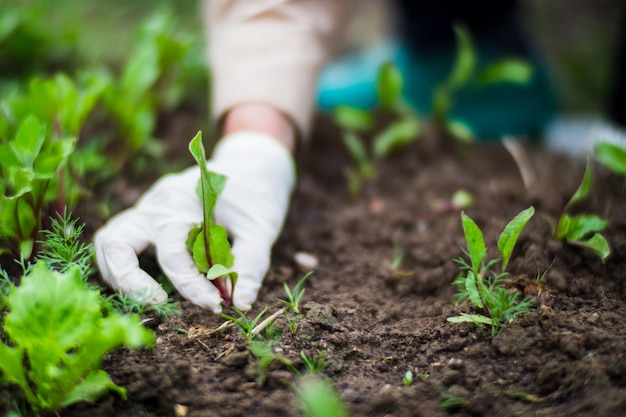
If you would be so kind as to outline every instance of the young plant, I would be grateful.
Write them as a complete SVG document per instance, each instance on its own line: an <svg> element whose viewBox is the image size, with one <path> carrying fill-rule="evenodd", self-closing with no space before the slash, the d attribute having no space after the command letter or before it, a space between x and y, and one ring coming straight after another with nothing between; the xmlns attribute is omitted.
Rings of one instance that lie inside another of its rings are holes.
<svg viewBox="0 0 626 417"><path fill-rule="evenodd" d="M266 313L268 308L267 306L256 316L251 320L249 320L244 312L233 306L230 307L240 317L236 317L223 313L222 312L221 317L236 324L248 342L252 341L254 339L255 335L253 331L255 327L259 321Z"/></svg>
<svg viewBox="0 0 626 417"><path fill-rule="evenodd" d="M378 72L376 83L378 102L377 110L368 111L348 106L340 106L335 109L334 114L335 121L344 131L342 139L345 146L354 163L352 167L346 168L346 175L349 191L354 195L359 194L364 186L375 182L377 175L376 164L394 151L404 147L417 140L421 131L421 125L420 118L402 98L403 77L398 68L391 61L382 65ZM379 112L389 115L394 120L384 128L376 126L374 115ZM361 135L374 133L370 148L367 146Z"/></svg>
<svg viewBox="0 0 626 417"><path fill-rule="evenodd" d="M594 146L594 153L597 160L608 168L613 172L618 175L626 176L626 135L620 134L616 132L611 132L613 133L603 134L607 137L598 141Z"/></svg>
<svg viewBox="0 0 626 417"><path fill-rule="evenodd" d="M135 348L153 345L153 335L151 331L141 326L139 316L123 316L110 311L103 312L99 293L86 286L78 268L71 268L63 273L49 270L44 262L37 262L22 279L21 284L11 288L6 299L7 312L3 322L3 341L0 345L1 382L16 385L35 412L48 412L58 410L80 401L92 401L113 390L125 398L126 390L115 384L101 367L102 358L113 349L124 346Z"/></svg>
<svg viewBox="0 0 626 417"><path fill-rule="evenodd" d="M225 228L214 223L213 216L216 203L226 183L226 177L208 170L206 166L206 157L204 147L202 143L202 135L200 131L189 144L189 149L200 168L200 180L198 185L197 192L203 206L203 222L190 230L186 244L199 271L206 275L207 279L211 280L218 290L225 304L229 307L233 305L233 296L238 274L232 270L234 259Z"/></svg>
<svg viewBox="0 0 626 417"><path fill-rule="evenodd" d="M304 294L305 290L303 286L305 282L314 271L310 271L302 277L294 287L293 292L285 282L284 284L284 289L288 300L278 299L277 300L285 305L284 313L291 331L294 333L297 331L300 312L300 302ZM289 308L294 315L287 314L287 308Z"/></svg>
<svg viewBox="0 0 626 417"><path fill-rule="evenodd" d="M450 114L454 106L456 96L462 89L472 86L483 89L501 83L525 84L530 80L533 71L531 66L526 61L515 59L504 59L489 63L482 68L478 68L478 57L469 31L464 26L456 25L453 28L457 41L457 51L452 70L446 79L435 90L431 107L432 117L434 124L441 127L455 138L462 141L471 141L474 136L471 126L462 121L451 118Z"/></svg>
<svg viewBox="0 0 626 417"><path fill-rule="evenodd" d="M534 208L530 207L520 213L508 223L500 235L497 245L501 259L486 260L487 250L482 232L473 220L464 213L461 214L463 227L467 248L466 254L469 258L469 263L461 258L456 260L465 275L460 275L454 282L459 289L457 296L462 302L470 301L476 308L483 310L484 314L469 314L463 313L459 316L446 319L455 323L468 322L475 323L481 330L483 324L488 325L491 329L493 335L497 334L504 325L519 315L529 311L532 301L528 300L518 301L519 293L513 293L506 288L503 278L508 274L506 270L513 250L520 234L534 213ZM500 262L499 272L492 271L493 267Z"/></svg>
<svg viewBox="0 0 626 417"><path fill-rule="evenodd" d="M405 375L402 380L403 385L408 386L412 385L414 381L414 376L412 371L407 371Z"/></svg>
<svg viewBox="0 0 626 417"><path fill-rule="evenodd" d="M597 215L591 214L586 214L570 215L569 213L572 207L586 198L589 194L592 186L593 176L591 163L588 159L582 182L581 183L566 205L555 228L553 225L553 234L556 239L563 240L575 245L580 246L591 251L600 258L602 262L606 261L611 252L608 243L601 233L608 226L608 222L604 219Z"/></svg>
<svg viewBox="0 0 626 417"><path fill-rule="evenodd" d="M305 372L309 374L314 374L321 373L328 365L328 360L323 352L317 355L318 356L307 355L305 351L301 349L300 356L302 360L305 367Z"/></svg>

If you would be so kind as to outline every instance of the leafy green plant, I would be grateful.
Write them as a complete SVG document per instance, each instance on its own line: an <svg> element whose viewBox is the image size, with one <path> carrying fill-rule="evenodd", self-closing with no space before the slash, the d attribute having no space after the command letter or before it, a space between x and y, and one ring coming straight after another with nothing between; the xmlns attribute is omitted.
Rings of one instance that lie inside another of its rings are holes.
<svg viewBox="0 0 626 417"><path fill-rule="evenodd" d="M563 240L575 245L580 246L591 251L600 258L602 262L606 261L611 252L608 243L601 233L608 225L608 221L595 214L585 214L571 215L570 212L573 206L585 199L589 194L591 190L593 179L593 175L591 161L588 160L583 178L581 183L564 208L556 226L554 226L554 221L551 222L554 237L558 240Z"/></svg>
<svg viewBox="0 0 626 417"><path fill-rule="evenodd" d="M202 143L202 135L199 131L189 144L189 149L200 168L201 177L198 186L197 192L203 206L203 222L190 230L186 244L199 271L206 275L207 279L211 280L218 290L226 306L233 306L233 296L237 279L237 273L232 270L234 260L225 227L213 223L213 214L217 200L226 183L226 176L208 171L206 164L206 157L204 147ZM230 282L230 292L227 286Z"/></svg>
<svg viewBox="0 0 626 417"><path fill-rule="evenodd" d="M391 62L386 62L379 69L376 82L378 101L378 107L371 112L348 106L340 106L335 109L334 114L335 121L344 131L342 138L344 144L355 165L347 168L345 173L347 178L349 191L354 195L360 194L363 186L375 182L377 175L377 162L386 157L392 152L408 145L418 139L421 131L421 122L419 117L402 98L403 78L398 68ZM382 113L391 117L393 121L384 127L377 126L375 119L375 113ZM373 134L373 138L369 147L363 138L363 134Z"/></svg>
<svg viewBox="0 0 626 417"><path fill-rule="evenodd" d="M505 324L519 315L529 311L532 301L528 300L518 301L519 293L510 291L505 285L504 277L509 274L506 270L514 248L519 236L530 219L534 214L534 208L530 207L520 213L508 223L500 235L497 245L501 259L486 260L487 250L482 232L473 220L464 213L461 214L464 233L467 246L465 253L469 259L469 263L462 258L457 259L463 274L458 277L454 282L459 290L457 296L461 302L470 302L477 308L482 310L485 314L469 314L463 313L456 317L450 317L446 320L454 323L469 322L474 323L482 329L483 324L488 325L491 329L493 335L497 334ZM493 271L494 265L500 264L499 272Z"/></svg>
<svg viewBox="0 0 626 417"><path fill-rule="evenodd" d="M41 230L44 207L49 200L48 190L57 173L63 166L74 147L74 139L66 139L45 143L46 127L33 116L28 116L21 125L14 138L4 143L0 143L0 161L1 165L0 190L0 252L9 252L13 257L27 259L32 255L37 233Z"/></svg>
<svg viewBox="0 0 626 417"><path fill-rule="evenodd" d="M236 324L248 342L253 341L255 334L252 332L259 321L266 313L268 308L267 306L262 310L251 320L249 320L244 312L233 306L230 308L240 317L236 317L223 313L222 312L221 317Z"/></svg>
<svg viewBox="0 0 626 417"><path fill-rule="evenodd" d="M125 398L125 389L115 384L101 367L102 357L113 349L124 346L135 348L153 345L153 333L141 326L139 317L122 315L102 309L99 293L86 286L78 268L70 268L64 273L51 271L42 260L34 265L22 279L20 285L11 288L6 299L7 312L3 323L4 343L0 343L0 366L2 382L17 386L35 412L55 411L77 402L95 400L111 390Z"/></svg>
<svg viewBox="0 0 626 417"><path fill-rule="evenodd" d="M458 140L467 141L472 140L474 136L471 126L460 120L450 118L450 113L453 109L456 96L462 89L471 87L484 89L497 84L504 83L525 84L530 80L533 71L531 66L526 61L510 58L498 60L489 63L482 67L478 67L478 59L471 35L463 25L455 25L453 29L457 40L457 50L455 60L450 73L446 79L438 85L433 95L431 116L436 126L440 126Z"/></svg>

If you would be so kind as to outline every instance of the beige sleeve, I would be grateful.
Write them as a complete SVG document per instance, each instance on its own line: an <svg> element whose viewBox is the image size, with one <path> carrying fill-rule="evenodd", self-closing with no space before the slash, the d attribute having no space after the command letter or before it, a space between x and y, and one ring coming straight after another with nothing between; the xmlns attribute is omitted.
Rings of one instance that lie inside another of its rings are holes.
<svg viewBox="0 0 626 417"><path fill-rule="evenodd" d="M241 103L257 102L270 104L290 117L295 123L304 138L308 135L315 102L315 89L319 70L337 45L343 21L346 17L349 0L204 0L205 20L207 27L209 51L208 55L212 79L212 109L214 118L219 119L232 107Z"/></svg>

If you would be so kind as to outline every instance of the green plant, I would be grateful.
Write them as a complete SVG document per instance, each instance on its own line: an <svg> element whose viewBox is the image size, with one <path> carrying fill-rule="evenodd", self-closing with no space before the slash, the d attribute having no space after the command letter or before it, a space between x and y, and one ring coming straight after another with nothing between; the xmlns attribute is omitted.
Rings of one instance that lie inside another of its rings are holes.
<svg viewBox="0 0 626 417"><path fill-rule="evenodd" d="M232 270L234 260L225 227L213 223L214 208L226 182L226 176L212 172L207 169L205 152L202 142L202 135L199 131L189 144L189 150L199 166L201 175L197 191L198 195L203 206L203 222L190 230L186 244L199 271L206 275L207 279L211 280L218 290L226 306L233 306L233 296L237 279L237 273ZM228 288L230 282L230 293Z"/></svg>
<svg viewBox="0 0 626 417"><path fill-rule="evenodd" d="M3 322L4 343L0 344L2 382L16 385L35 412L54 411L80 401L95 400L111 389L125 398L125 389L113 383L107 373L101 369L101 361L105 354L118 347L125 346L136 348L153 345L153 333L141 326L139 317L122 315L102 309L99 293L86 286L78 268L70 268L64 273L49 270L44 262L38 262L26 274L19 285L11 288L6 299L7 312Z"/></svg>
<svg viewBox="0 0 626 417"><path fill-rule="evenodd" d="M348 417L350 414L346 405L331 384L330 380L326 379L322 380L314 376L309 375L301 378L298 390L299 402L305 416L310 417Z"/></svg>
<svg viewBox="0 0 626 417"><path fill-rule="evenodd" d="M468 401L468 399L456 393L455 387L454 386L441 394L442 400L441 405L440 403L441 408L446 409L455 409L460 408L466 405Z"/></svg>
<svg viewBox="0 0 626 417"><path fill-rule="evenodd" d="M412 385L414 380L413 372L408 370L402 380L403 385L408 386Z"/></svg>
<svg viewBox="0 0 626 417"><path fill-rule="evenodd" d="M563 240L575 245L580 246L591 251L600 258L602 262L606 261L611 252L608 243L601 233L608 226L608 222L599 216L594 214L583 214L573 215L569 214L572 207L584 199L589 195L592 185L593 179L592 166L590 160L588 159L584 175L581 183L566 205L555 227L553 222L551 223L554 237L558 240Z"/></svg>
<svg viewBox="0 0 626 417"><path fill-rule="evenodd" d="M340 106L335 109L334 114L335 121L344 131L342 138L344 144L355 165L347 168L345 173L347 178L349 191L354 195L360 194L363 186L375 182L377 175L377 162L386 157L392 152L408 145L417 140L421 131L421 122L419 117L402 98L403 78L398 68L391 62L386 62L380 68L377 75L376 84L378 100L378 107L371 112L348 106ZM388 115L394 120L383 128L376 125L374 114L380 112ZM361 134L374 134L370 147L368 147Z"/></svg>
<svg viewBox="0 0 626 417"><path fill-rule="evenodd" d="M469 258L469 264L462 258L457 259L462 273L454 282L459 291L457 296L461 302L471 302L475 307L483 310L485 314L469 314L463 313L456 317L449 317L448 321L456 323L467 322L475 323L481 330L483 324L490 326L493 335L497 334L505 324L519 315L528 312L532 301L528 300L518 301L519 294L506 288L504 278L508 273L506 269L518 238L527 223L534 214L534 208L530 207L520 213L508 223L500 235L497 245L501 259L486 260L487 250L482 232L473 220L464 213L461 214L464 233L467 246L465 253ZM491 270L497 263L500 263L499 273Z"/></svg>
<svg viewBox="0 0 626 417"><path fill-rule="evenodd" d="M317 356L307 355L305 351L301 349L300 356L302 360L305 367L305 372L310 374L314 374L322 372L328 365L328 361L325 354L323 352L318 354Z"/></svg>
<svg viewBox="0 0 626 417"><path fill-rule="evenodd" d="M37 233L41 230L44 208L50 200L48 192L50 185L72 151L75 143L73 139L64 139L52 142L46 142L46 127L33 116L29 116L23 121L13 139L0 144L0 252L8 252L15 258L29 259L33 253Z"/></svg>
<svg viewBox="0 0 626 417"><path fill-rule="evenodd" d="M312 275L313 271L310 271L302 277L294 287L293 291L288 287L287 283L284 283L284 290L287 296L288 300L277 299L277 301L281 302L287 307L288 307L296 314L300 314L300 307L299 309L300 302L304 294L305 290L303 286L306 280Z"/></svg>
<svg viewBox="0 0 626 417"><path fill-rule="evenodd" d="M223 313L222 312L221 317L236 324L249 343L256 335L252 332L259 321L266 313L268 308L267 306L262 310L251 320L249 320L244 312L233 306L230 308L240 317L236 317Z"/></svg>
<svg viewBox="0 0 626 417"><path fill-rule="evenodd" d="M456 24L453 28L457 41L457 50L453 66L449 75L434 91L432 105L432 119L436 126L440 126L458 140L468 141L474 138L473 128L463 121L450 118L450 113L454 107L455 97L465 88L479 88L483 89L501 83L525 84L531 79L533 68L525 61L511 58L498 60L479 67L477 53L470 33L464 26Z"/></svg>

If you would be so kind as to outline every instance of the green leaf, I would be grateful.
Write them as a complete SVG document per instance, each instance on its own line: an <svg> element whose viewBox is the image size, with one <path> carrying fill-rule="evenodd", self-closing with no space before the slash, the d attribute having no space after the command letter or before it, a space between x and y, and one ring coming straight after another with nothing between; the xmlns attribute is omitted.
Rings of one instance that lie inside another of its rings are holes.
<svg viewBox="0 0 626 417"><path fill-rule="evenodd" d="M72 153L74 151L76 142L74 138L70 138L55 141L37 156L34 166L35 172L38 178L51 179L55 177L58 169L64 165L67 159Z"/></svg>
<svg viewBox="0 0 626 417"><path fill-rule="evenodd" d="M350 155L355 161L359 167L370 164L370 158L368 154L367 150L360 137L350 132L346 132L342 137L343 142Z"/></svg>
<svg viewBox="0 0 626 417"><path fill-rule="evenodd" d="M386 62L380 66L377 76L376 83L377 95L378 93L379 106L384 109L392 109L399 100L400 100L403 86L403 78L401 72L393 62Z"/></svg>
<svg viewBox="0 0 626 417"><path fill-rule="evenodd" d="M592 183L592 167L591 162L589 158L587 158L586 169L581 183L569 201L563 211L566 212L573 206L585 198L586 198L590 191Z"/></svg>
<svg viewBox="0 0 626 417"><path fill-rule="evenodd" d="M476 277L472 271L468 271L465 280L465 287L468 296L470 300L476 307L480 308L484 307L477 285L476 281Z"/></svg>
<svg viewBox="0 0 626 417"><path fill-rule="evenodd" d="M12 186L12 195L6 197L15 198L20 197L32 190L33 180L35 179L35 175L31 168L24 168L10 167L8 171L8 179Z"/></svg>
<svg viewBox="0 0 626 417"><path fill-rule="evenodd" d="M524 84L528 82L532 76L533 72L533 68L526 60L508 59L504 59L492 63L482 69L478 75L478 83L484 87L495 84L504 83Z"/></svg>
<svg viewBox="0 0 626 417"><path fill-rule="evenodd" d="M368 111L348 106L341 105L334 109L333 113L335 122L344 129L358 131L367 131L373 127L373 119L371 115Z"/></svg>
<svg viewBox="0 0 626 417"><path fill-rule="evenodd" d="M205 240L205 236L201 229L200 233L197 234L192 247L192 256L195 264L199 271L204 274L207 273L210 268L211 263L208 257L206 245Z"/></svg>
<svg viewBox="0 0 626 417"><path fill-rule="evenodd" d="M451 317L447 317L447 321L454 323L461 323L468 322L476 324L484 324L492 326L496 326L498 324L493 322L495 321L490 318L483 315L479 315L471 314L461 313L461 316Z"/></svg>
<svg viewBox="0 0 626 417"><path fill-rule="evenodd" d="M220 264L230 269L234 263L234 257L231 252L231 247L227 235L227 230L222 226L213 223L209 223L209 241L211 242L210 253L212 264Z"/></svg>
<svg viewBox="0 0 626 417"><path fill-rule="evenodd" d="M534 209L532 206L521 212L507 224L500 236L498 242L498 249L502 257L502 273L506 270L511 255L519 236L532 216L534 215Z"/></svg>
<svg viewBox="0 0 626 417"><path fill-rule="evenodd" d="M615 173L621 175L626 175L626 145L621 145L616 143L602 142L598 142L594 147L594 152L597 159L604 165L610 169Z"/></svg>
<svg viewBox="0 0 626 417"><path fill-rule="evenodd" d="M590 250L600 258L603 263L609 256L611 252L610 248L607 241L602 235L598 233L594 233L590 238L572 241L569 242L578 245Z"/></svg>
<svg viewBox="0 0 626 417"><path fill-rule="evenodd" d="M220 264L214 264L209 270L206 274L207 279L212 280L216 279L220 277L225 276L234 272L230 269Z"/></svg>
<svg viewBox="0 0 626 417"><path fill-rule="evenodd" d="M405 119L393 123L390 125L382 132L375 137L373 144L373 150L375 157L382 158L386 156L391 152L407 145L412 142L417 140L421 130L421 126L418 120L414 119Z"/></svg>
<svg viewBox="0 0 626 417"><path fill-rule="evenodd" d="M468 124L460 120L456 119L449 119L445 121L445 127L448 132L456 139L462 142L468 143L473 141L476 137L472 127Z"/></svg>
<svg viewBox="0 0 626 417"><path fill-rule="evenodd" d="M208 171L206 164L206 156L202 140L202 133L199 132L192 140L189 145L189 149L194 158L199 166L201 175L200 180L202 195L201 201L203 202L204 212L204 223L212 221L214 208L218 197L225 185L227 178L223 175Z"/></svg>
<svg viewBox="0 0 626 417"><path fill-rule="evenodd" d="M461 213L462 221L462 225L464 232L466 242L468 249L472 267L472 270L475 275L480 275L483 262L487 252L482 231L479 228L473 220L463 212Z"/></svg>
<svg viewBox="0 0 626 417"><path fill-rule="evenodd" d="M102 370L97 370L92 372L78 385L72 390L62 403L62 406L65 407L81 401L95 401L110 391L113 391L120 395L122 399L126 400L126 390L113 382L108 374Z"/></svg>
<svg viewBox="0 0 626 417"><path fill-rule="evenodd" d="M585 238L592 233L605 231L609 223L604 219L596 215L578 215L573 217L570 217L568 227L567 233L565 237L569 240L580 240Z"/></svg>
<svg viewBox="0 0 626 417"><path fill-rule="evenodd" d="M324 380L311 376L306 376L301 379L298 392L300 405L306 417L349 417L348 408L334 389L329 379Z"/></svg>
<svg viewBox="0 0 626 417"><path fill-rule="evenodd" d="M467 28L461 25L455 25L453 29L455 33L457 41L457 52L453 70L449 78L448 85L454 88L460 87L468 83L474 73L477 59L475 50L471 36Z"/></svg>
<svg viewBox="0 0 626 417"><path fill-rule="evenodd" d="M189 253L193 254L193 250L194 244L199 234L201 234L202 230L202 226L197 226L190 229L188 235L187 239L185 243Z"/></svg>
<svg viewBox="0 0 626 417"><path fill-rule="evenodd" d="M9 144L16 157L21 163L23 167L32 167L35 160L41 149L44 142L46 131L45 127L34 117L30 116L22 123L17 133L16 139L8 143Z"/></svg>

